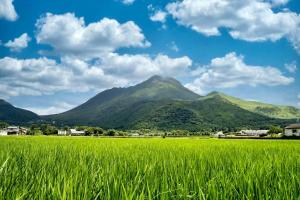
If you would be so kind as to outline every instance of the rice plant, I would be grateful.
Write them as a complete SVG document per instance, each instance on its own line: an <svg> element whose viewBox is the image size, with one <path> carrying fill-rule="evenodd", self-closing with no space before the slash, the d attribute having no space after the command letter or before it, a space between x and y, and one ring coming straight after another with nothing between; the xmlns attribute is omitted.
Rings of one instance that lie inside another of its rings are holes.
<svg viewBox="0 0 300 200"><path fill-rule="evenodd" d="M300 141L242 140L195 139L132 139L126 138L122 139L70 137L44 137L0 137L0 199L137 199L287 199L300 199Z"/></svg>

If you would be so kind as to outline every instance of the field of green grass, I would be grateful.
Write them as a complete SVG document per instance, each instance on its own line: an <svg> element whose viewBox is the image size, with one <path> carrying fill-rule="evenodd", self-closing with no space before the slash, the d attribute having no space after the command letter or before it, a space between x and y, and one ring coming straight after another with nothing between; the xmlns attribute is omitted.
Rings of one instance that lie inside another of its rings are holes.
<svg viewBox="0 0 300 200"><path fill-rule="evenodd" d="M287 199L300 199L300 141L276 140L242 140L192 139L185 138L179 139L133 139L66 137L0 137L0 199L137 199Z"/></svg>

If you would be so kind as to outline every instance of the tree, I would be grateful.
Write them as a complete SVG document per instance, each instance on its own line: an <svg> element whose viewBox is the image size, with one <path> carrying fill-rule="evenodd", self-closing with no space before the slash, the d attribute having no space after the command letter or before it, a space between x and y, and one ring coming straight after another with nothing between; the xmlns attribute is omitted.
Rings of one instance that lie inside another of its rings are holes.
<svg viewBox="0 0 300 200"><path fill-rule="evenodd" d="M115 136L116 135L116 131L113 129L111 129L107 131L106 134L108 136Z"/></svg>
<svg viewBox="0 0 300 200"><path fill-rule="evenodd" d="M278 134L283 132L283 129L281 127L277 126L271 126L269 129L268 133L273 134Z"/></svg>
<svg viewBox="0 0 300 200"><path fill-rule="evenodd" d="M44 135L54 135L58 134L58 131L56 127L51 125L43 124L40 129Z"/></svg>
<svg viewBox="0 0 300 200"><path fill-rule="evenodd" d="M0 128L3 129L8 127L10 125L8 123L4 122L0 122Z"/></svg>

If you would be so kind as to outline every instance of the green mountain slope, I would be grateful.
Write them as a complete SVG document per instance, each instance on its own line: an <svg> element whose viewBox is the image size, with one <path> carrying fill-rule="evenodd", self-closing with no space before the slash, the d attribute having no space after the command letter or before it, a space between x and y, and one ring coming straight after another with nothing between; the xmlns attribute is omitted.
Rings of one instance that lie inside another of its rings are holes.
<svg viewBox="0 0 300 200"><path fill-rule="evenodd" d="M85 123L86 124L93 124L102 122L106 120L112 120L112 116L118 115L119 116L122 111L130 107L134 104L138 102L155 100L155 101L167 99L168 100L197 100L200 96L190 91L184 87L176 80L172 78L165 78L158 76L154 76L146 81L134 86L127 88L114 88L100 93L85 103L67 112L56 115L49 116L45 116L45 119L49 119L66 123L79 124Z"/></svg>
<svg viewBox="0 0 300 200"><path fill-rule="evenodd" d="M282 106L263 103L258 102L254 101L248 101L244 100L221 93L217 92L213 92L209 94L208 93L207 98L212 97L218 96L223 98L236 105L243 109L270 117L275 118L287 119L291 119L300 118L300 109L290 106Z"/></svg>
<svg viewBox="0 0 300 200"><path fill-rule="evenodd" d="M104 128L129 129L151 128L152 129L180 129L197 131L198 130L205 130L229 128L254 127L252 128L266 127L272 124L288 123L286 120L279 120L246 110L236 105L219 95L213 95L202 97L192 92L184 87L175 79L155 76L140 84L127 88L114 88L100 93L85 103L67 112L55 115L45 116L44 119L54 121L60 124L79 125L87 125L100 126Z"/></svg>
<svg viewBox="0 0 300 200"><path fill-rule="evenodd" d="M14 124L20 124L29 122L35 120L39 119L39 116L33 112L18 108L17 108L13 106L7 102L3 100L0 100L0 121L2 121Z"/></svg>

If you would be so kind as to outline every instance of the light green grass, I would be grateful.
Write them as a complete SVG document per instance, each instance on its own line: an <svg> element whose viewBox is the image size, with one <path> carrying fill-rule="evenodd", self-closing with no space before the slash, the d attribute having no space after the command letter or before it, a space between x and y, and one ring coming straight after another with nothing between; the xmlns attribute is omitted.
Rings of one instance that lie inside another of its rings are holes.
<svg viewBox="0 0 300 200"><path fill-rule="evenodd" d="M66 137L0 137L0 199L137 199L300 199L300 141L240 140L194 139L122 139Z"/></svg>

